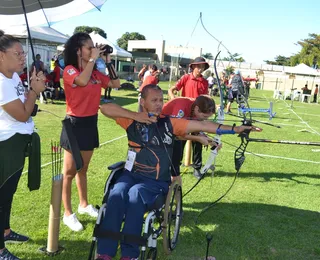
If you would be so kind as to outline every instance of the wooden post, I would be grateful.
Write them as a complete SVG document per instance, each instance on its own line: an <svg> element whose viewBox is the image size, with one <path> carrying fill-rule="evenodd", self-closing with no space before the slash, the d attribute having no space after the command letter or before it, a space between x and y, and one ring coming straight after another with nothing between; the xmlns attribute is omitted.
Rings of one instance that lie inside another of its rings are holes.
<svg viewBox="0 0 320 260"><path fill-rule="evenodd" d="M53 256L57 255L65 249L59 245L59 238L60 224L61 206L62 192L63 176L64 175L60 174L53 177L52 182L51 198L49 218L48 233L47 246L40 248L39 250L46 255Z"/></svg>
<svg viewBox="0 0 320 260"><path fill-rule="evenodd" d="M59 248L59 239L60 217L61 210L62 188L63 176L64 175L60 174L56 176L55 176L52 182L52 188L51 201L49 219L48 235L47 248L47 252L52 253L57 252Z"/></svg>
<svg viewBox="0 0 320 260"><path fill-rule="evenodd" d="M192 141L188 140L187 140L186 144L185 153L185 158L184 165L186 166L190 166L191 162L191 157L192 145Z"/></svg>

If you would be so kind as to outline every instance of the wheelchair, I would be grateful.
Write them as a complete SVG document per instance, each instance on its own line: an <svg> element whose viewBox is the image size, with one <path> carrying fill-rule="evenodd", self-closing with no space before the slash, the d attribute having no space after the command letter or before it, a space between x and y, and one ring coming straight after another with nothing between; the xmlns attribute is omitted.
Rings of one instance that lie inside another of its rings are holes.
<svg viewBox="0 0 320 260"><path fill-rule="evenodd" d="M170 186L166 196L159 196L151 208L145 215L143 228L141 237L135 237L134 243L140 244L140 260L157 260L157 240L162 234L163 240L163 249L166 254L170 254L176 247L178 239L182 217L182 190L180 184L175 181ZM111 172L105 184L103 202L102 206L100 207L93 233L91 245L88 259L92 260L96 259L96 248L98 239L103 236L99 231L106 209L106 205L110 190L117 178L122 172L124 168L125 162L121 161L110 166L108 168ZM119 240L125 239L119 235Z"/></svg>

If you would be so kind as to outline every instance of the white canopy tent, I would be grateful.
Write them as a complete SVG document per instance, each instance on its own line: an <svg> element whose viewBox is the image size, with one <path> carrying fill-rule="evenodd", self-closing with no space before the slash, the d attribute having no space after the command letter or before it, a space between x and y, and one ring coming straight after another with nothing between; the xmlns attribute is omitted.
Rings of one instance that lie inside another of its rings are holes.
<svg viewBox="0 0 320 260"><path fill-rule="evenodd" d="M315 82L319 81L320 73L319 71L310 67L303 63L302 63L300 64L299 64L294 67L285 67L285 73L295 74L299 75L308 76L312 81L311 86L311 90L312 90L315 83Z"/></svg>
<svg viewBox="0 0 320 260"><path fill-rule="evenodd" d="M102 36L95 32L93 32L89 34L94 44L106 44L112 47L113 48L113 52L111 54L115 59L115 66L116 72L118 69L118 64L117 66L118 57L123 58L132 58L132 54L123 49L104 38Z"/></svg>
<svg viewBox="0 0 320 260"><path fill-rule="evenodd" d="M50 27L43 27L37 26L39 27L31 27L30 29L31 37L36 44L38 43L36 42L44 43L48 45L52 45L56 46L56 45L64 43L68 40L68 36L65 35ZM10 34L18 38L28 39L28 34L27 29L25 26L14 26L4 29L4 30L6 34Z"/></svg>
<svg viewBox="0 0 320 260"><path fill-rule="evenodd" d="M31 27L30 30L32 41L34 45L34 49L36 54L40 54L45 65L49 67L50 60L56 52L56 46L60 44L64 43L68 40L68 36L65 35L52 28L48 27ZM31 54L30 44L29 43L28 34L27 30L25 26L15 26L4 29L5 33L12 35L21 40L25 51L28 51L29 54ZM29 72L29 66L31 62L30 56L28 55L27 58L27 66Z"/></svg>
<svg viewBox="0 0 320 260"><path fill-rule="evenodd" d="M313 76L320 76L320 74L317 70L310 67L303 63L300 64L294 67L286 67L285 72L288 73L304 75Z"/></svg>

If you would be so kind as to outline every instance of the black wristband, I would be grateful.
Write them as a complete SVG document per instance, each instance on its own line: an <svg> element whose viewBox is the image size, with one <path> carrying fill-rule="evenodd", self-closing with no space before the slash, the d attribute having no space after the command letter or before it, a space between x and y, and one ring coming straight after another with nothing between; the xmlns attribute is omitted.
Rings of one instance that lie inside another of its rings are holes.
<svg viewBox="0 0 320 260"><path fill-rule="evenodd" d="M217 129L217 130L221 128L220 127L223 125L221 124L220 123Z"/></svg>
<svg viewBox="0 0 320 260"><path fill-rule="evenodd" d="M234 129L236 125L235 123L234 123L231 130L234 131Z"/></svg>
<svg viewBox="0 0 320 260"><path fill-rule="evenodd" d="M36 97L39 97L40 96L31 86L30 89L31 90L36 94Z"/></svg>

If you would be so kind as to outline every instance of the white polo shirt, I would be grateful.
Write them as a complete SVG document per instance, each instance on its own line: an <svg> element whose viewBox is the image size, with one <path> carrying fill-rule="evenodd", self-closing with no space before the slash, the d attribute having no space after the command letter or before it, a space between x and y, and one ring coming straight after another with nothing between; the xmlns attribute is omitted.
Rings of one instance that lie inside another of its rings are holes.
<svg viewBox="0 0 320 260"><path fill-rule="evenodd" d="M22 122L18 121L11 116L6 112L4 111L2 106L7 104L19 98L23 104L26 100L27 94L26 88L23 85L17 73L13 74L12 78L8 78L1 73L0 74L0 141L4 141L8 139L17 133L24 134L32 134L34 127L34 123L31 117L29 118L27 122Z"/></svg>

